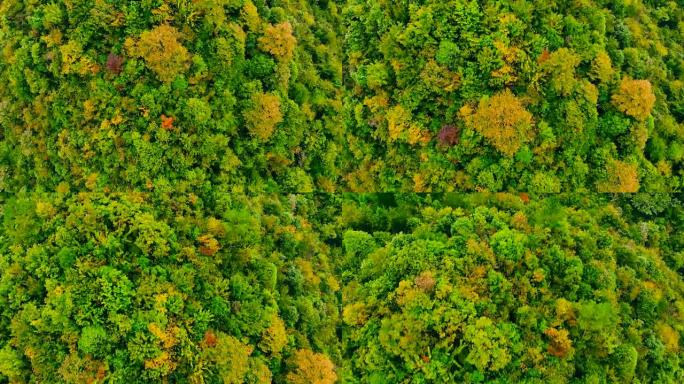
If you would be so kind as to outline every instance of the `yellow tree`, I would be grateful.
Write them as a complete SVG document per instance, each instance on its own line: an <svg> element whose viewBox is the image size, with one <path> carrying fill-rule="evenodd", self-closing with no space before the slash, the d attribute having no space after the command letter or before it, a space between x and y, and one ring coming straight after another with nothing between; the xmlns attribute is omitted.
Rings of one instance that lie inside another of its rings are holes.
<svg viewBox="0 0 684 384"><path fill-rule="evenodd" d="M270 53L279 60L286 61L292 57L296 43L296 39L293 34L292 27L289 22L285 22L275 25L269 25L265 28L264 33L258 40L260 48L264 51Z"/></svg>
<svg viewBox="0 0 684 384"><path fill-rule="evenodd" d="M637 164L631 164L617 160L610 160L607 165L606 169L607 173L607 179L598 183L597 187L599 192L618 193L631 193L639 191L639 184L637 168Z"/></svg>
<svg viewBox="0 0 684 384"><path fill-rule="evenodd" d="M244 383L245 376L249 370L250 356L253 350L252 346L245 344L239 340L231 336L219 332L215 334L209 332L205 337L202 354L202 360L210 362L214 364L223 383L234 384L239 384Z"/></svg>
<svg viewBox="0 0 684 384"><path fill-rule="evenodd" d="M580 58L572 50L565 48L561 48L549 55L547 60L544 61L543 66L544 70L552 76L550 82L554 90L564 96L570 95L576 83L575 74L575 69L580 62Z"/></svg>
<svg viewBox="0 0 684 384"><path fill-rule="evenodd" d="M474 114L465 117L473 129L481 134L500 152L507 156L511 156L516 153L520 146L531 138L532 115L526 110L520 101L509 89L495 95L490 98L481 100L477 110Z"/></svg>
<svg viewBox="0 0 684 384"><path fill-rule="evenodd" d="M549 328L544 331L544 334L549 338L550 342L547 351L552 355L557 357L562 358L569 354L572 350L572 343L569 337L569 332L565 329L561 329Z"/></svg>
<svg viewBox="0 0 684 384"><path fill-rule="evenodd" d="M645 120L650 114L656 99L652 89L651 83L647 80L635 80L627 78L623 78L616 93L612 97L612 101L616 108L622 112L641 121Z"/></svg>
<svg viewBox="0 0 684 384"><path fill-rule="evenodd" d="M307 349L300 349L295 352L290 362L293 366L293 370L287 374L287 382L291 384L332 384L336 382L337 378L333 364L327 356Z"/></svg>
<svg viewBox="0 0 684 384"><path fill-rule="evenodd" d="M282 319L274 314L270 326L263 331L262 335L262 339L259 345L264 352L276 355L280 353L287 344L287 333L285 325Z"/></svg>
<svg viewBox="0 0 684 384"><path fill-rule="evenodd" d="M179 41L181 37L181 33L171 26L164 24L156 27L149 31L143 32L137 42L129 40L125 43L130 54L143 58L146 64L157 76L162 82L170 82L189 67L190 55L187 50Z"/></svg>
<svg viewBox="0 0 684 384"><path fill-rule="evenodd" d="M608 82L614 73L611 60L609 55L605 52L601 50L596 56L592 62L590 75L595 79L596 79L603 83Z"/></svg>
<svg viewBox="0 0 684 384"><path fill-rule="evenodd" d="M253 95L251 99L251 105L243 113L249 133L254 136L263 141L268 140L274 132L276 125L284 120L280 108L280 100L278 96L270 93L259 93Z"/></svg>

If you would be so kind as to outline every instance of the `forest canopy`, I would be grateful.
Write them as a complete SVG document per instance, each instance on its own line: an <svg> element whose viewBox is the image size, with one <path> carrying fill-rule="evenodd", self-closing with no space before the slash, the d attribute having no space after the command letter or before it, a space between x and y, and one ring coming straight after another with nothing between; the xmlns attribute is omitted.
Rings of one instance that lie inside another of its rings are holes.
<svg viewBox="0 0 684 384"><path fill-rule="evenodd" d="M684 5L675 0L0 0L0 384L64 383L307 384L477 384L684 383Z"/></svg>
<svg viewBox="0 0 684 384"><path fill-rule="evenodd" d="M7 0L0 5L0 140L0 189L13 193L26 187L54 192L63 183L77 189L140 190L182 188L221 190L226 193L297 192L390 192L498 191L543 193L608 191L662 193L681 191L684 180L684 8L675 1L559 1L555 0L343 1L184 0L102 1L78 0L46 2Z"/></svg>
<svg viewBox="0 0 684 384"><path fill-rule="evenodd" d="M649 192L674 192L682 189L684 78L684 8L676 1L563 1L547 0L513 1L379 1L349 0L344 8L346 73L345 126L355 158L360 160L347 178L351 191L520 191L544 193L622 190ZM621 172L637 178L629 189L615 184ZM397 134L397 111L401 111L401 134Z"/></svg>
<svg viewBox="0 0 684 384"><path fill-rule="evenodd" d="M618 197L573 194L539 198L509 194L384 194L216 195L211 200L153 193L88 193L70 194L22 193L3 204L0 231L0 382L82 383L113 382L263 383L480 383L485 382L568 383L591 382L678 383L684 379L681 357L684 308L684 230L684 208L681 196L637 194Z"/></svg>

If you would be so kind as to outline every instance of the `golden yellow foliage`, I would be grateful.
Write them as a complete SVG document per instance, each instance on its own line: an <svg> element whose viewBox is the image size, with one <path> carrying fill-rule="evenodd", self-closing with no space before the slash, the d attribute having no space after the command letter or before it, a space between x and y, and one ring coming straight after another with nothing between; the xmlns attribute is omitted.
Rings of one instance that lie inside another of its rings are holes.
<svg viewBox="0 0 684 384"><path fill-rule="evenodd" d="M263 331L262 335L262 339L259 345L264 352L272 354L279 354L288 343L286 328L282 319L275 314L272 318L270 326Z"/></svg>
<svg viewBox="0 0 684 384"><path fill-rule="evenodd" d="M337 378L333 364L327 356L307 349L301 349L296 351L290 361L294 369L288 373L286 377L287 382L291 384L332 384L336 382Z"/></svg>
<svg viewBox="0 0 684 384"><path fill-rule="evenodd" d="M425 131L417 125L412 123L412 114L401 106L398 105L388 110L386 117L388 124L389 140L394 141L404 139L411 144L422 143L429 141L429 137Z"/></svg>
<svg viewBox="0 0 684 384"><path fill-rule="evenodd" d="M68 43L60 47L60 52L62 60L62 74L78 74L82 76L91 73L98 73L99 67L90 58L83 55L83 49L80 43L76 41L69 41Z"/></svg>
<svg viewBox="0 0 684 384"><path fill-rule="evenodd" d="M321 282L321 278L314 273L314 267L310 261L303 259L299 258L295 260L295 263L301 272L306 282L314 286L318 286Z"/></svg>
<svg viewBox="0 0 684 384"><path fill-rule="evenodd" d="M569 338L569 334L566 329L562 329L558 330L554 328L549 328L544 331L544 334L549 337L550 341L547 351L552 355L561 358L565 357L568 353L572 351L572 343Z"/></svg>
<svg viewBox="0 0 684 384"><path fill-rule="evenodd" d="M48 202L38 201L36 204L36 213L39 217L46 218L50 218L54 216L57 212L57 210L52 204Z"/></svg>
<svg viewBox="0 0 684 384"><path fill-rule="evenodd" d="M491 77L500 78L503 84L510 84L515 82L518 78L515 71L514 66L519 60L523 51L516 47L510 47L500 40L496 40L493 44L497 49L504 62L503 66L492 72ZM510 20L516 20L515 15L504 15L502 18L502 22L507 22Z"/></svg>
<svg viewBox="0 0 684 384"><path fill-rule="evenodd" d="M212 256L220 249L220 245L218 241L210 234L206 234L198 237L198 239L201 245L199 249L200 253L206 256Z"/></svg>
<svg viewBox="0 0 684 384"><path fill-rule="evenodd" d="M557 319L562 321L571 320L575 320L575 315L574 308L571 302L563 298L561 298L556 301L556 305L555 310Z"/></svg>
<svg viewBox="0 0 684 384"><path fill-rule="evenodd" d="M555 90L562 95L566 96L570 94L574 88L576 82L575 77L575 69L580 62L580 57L571 50L566 48L560 48L549 55L547 60L543 63L544 70L551 75L550 83Z"/></svg>
<svg viewBox="0 0 684 384"><path fill-rule="evenodd" d="M675 330L669 325L661 322L657 325L657 329L658 333L664 344L667 351L670 352L675 353L679 351L679 333Z"/></svg>
<svg viewBox="0 0 684 384"><path fill-rule="evenodd" d="M291 24L288 22L284 22L276 25L270 25L265 28L264 33L265 34L258 39L260 49L273 55L279 60L286 61L292 58L296 44L296 40L293 34Z"/></svg>
<svg viewBox="0 0 684 384"><path fill-rule="evenodd" d="M511 156L517 152L521 144L529 140L531 135L532 115L525 109L520 100L508 89L480 102L477 111L466 119L473 129L481 134L500 152L507 156Z"/></svg>
<svg viewBox="0 0 684 384"><path fill-rule="evenodd" d="M413 175L414 188L413 186L414 193L415 192L419 192L417 193L425 192L428 187L426 186L427 182L421 173L417 173Z"/></svg>
<svg viewBox="0 0 684 384"><path fill-rule="evenodd" d="M261 19L258 13L258 9L253 3L252 1L247 0L244 5L241 11L241 18L245 23L247 27L250 31L257 31L260 27L261 23Z"/></svg>
<svg viewBox="0 0 684 384"><path fill-rule="evenodd" d="M434 60L429 60L421 72L420 77L425 84L436 91L453 92L460 86L461 78L459 74L448 69L448 68L441 66Z"/></svg>
<svg viewBox="0 0 684 384"><path fill-rule="evenodd" d="M528 219L524 212L520 211L518 211L513 215L511 219L511 223L512 227L518 229L522 230L526 230L528 227Z"/></svg>
<svg viewBox="0 0 684 384"><path fill-rule="evenodd" d="M270 93L260 93L252 96L251 102L251 106L243 112L246 124L250 134L263 141L268 140L272 135L277 124L283 121L283 117L280 108L280 100L278 96Z"/></svg>
<svg viewBox="0 0 684 384"><path fill-rule="evenodd" d="M89 190L93 190L97 187L98 175L97 173L93 173L89 175L88 175L85 180L85 185Z"/></svg>
<svg viewBox="0 0 684 384"><path fill-rule="evenodd" d="M641 121L645 120L650 114L656 99L652 89L651 83L647 80L634 80L627 78L623 78L616 93L612 97L612 101L616 108L627 115L635 118Z"/></svg>
<svg viewBox="0 0 684 384"><path fill-rule="evenodd" d="M631 193L639 191L639 184L637 166L636 164L631 164L617 160L610 160L606 167L607 175L607 179L597 184L598 191L604 193Z"/></svg>
<svg viewBox="0 0 684 384"><path fill-rule="evenodd" d="M386 108L389 104L389 100L386 92L381 92L373 96L365 98L363 104L369 108L372 113L376 113Z"/></svg>
<svg viewBox="0 0 684 384"><path fill-rule="evenodd" d="M169 349L174 347L178 341L175 334L179 332L178 327L168 327L167 330L164 330L155 323L149 323L148 326L148 330L156 337L161 340L165 349Z"/></svg>
<svg viewBox="0 0 684 384"><path fill-rule="evenodd" d="M106 364L100 361L94 360L89 355L82 358L78 356L78 352L72 350L71 353L65 357L58 371L59 374L64 383L70 384L91 383L98 383L105 378L108 368ZM20 381L12 381L10 376L10 382L22 382Z"/></svg>
<svg viewBox="0 0 684 384"><path fill-rule="evenodd" d="M605 52L601 50L596 56L592 62L590 75L601 82L605 82L609 81L612 76L614 72L612 66L612 62L609 55Z"/></svg>
<svg viewBox="0 0 684 384"><path fill-rule="evenodd" d="M355 303L346 305L343 309L343 320L346 324L354 326L363 325L367 321L369 316L367 306L363 303Z"/></svg>
<svg viewBox="0 0 684 384"><path fill-rule="evenodd" d="M252 359L250 362L250 374L251 378L250 383L261 384L270 384L273 382L272 378L272 374L270 370L266 364L262 360L258 360Z"/></svg>
<svg viewBox="0 0 684 384"><path fill-rule="evenodd" d="M225 228L220 220L213 217L210 217L207 221L207 231L214 236L221 238L225 235Z"/></svg>
<svg viewBox="0 0 684 384"><path fill-rule="evenodd" d="M181 33L174 28L166 24L163 24L141 34L137 42L127 41L126 44L128 50L131 55L143 58L148 67L154 72L161 81L166 82L170 82L186 70L189 66L190 55L185 47L178 41L181 37Z"/></svg>
<svg viewBox="0 0 684 384"><path fill-rule="evenodd" d="M147 359L144 363L145 369L154 369L162 371L163 375L165 376L172 372L175 368L177 364L171 360L170 354L166 351L163 351L156 357L152 359Z"/></svg>
<svg viewBox="0 0 684 384"><path fill-rule="evenodd" d="M406 280L402 280L399 285L395 292L395 299L396 303L400 306L404 306L409 305L417 299L422 296L423 292L414 286L410 281Z"/></svg>
<svg viewBox="0 0 684 384"><path fill-rule="evenodd" d="M204 358L216 364L217 370L222 382L229 384L240 384L244 383L245 376L249 370L250 356L253 350L253 347L242 342L236 338L219 332L214 335L211 343L206 343L206 347L204 350Z"/></svg>

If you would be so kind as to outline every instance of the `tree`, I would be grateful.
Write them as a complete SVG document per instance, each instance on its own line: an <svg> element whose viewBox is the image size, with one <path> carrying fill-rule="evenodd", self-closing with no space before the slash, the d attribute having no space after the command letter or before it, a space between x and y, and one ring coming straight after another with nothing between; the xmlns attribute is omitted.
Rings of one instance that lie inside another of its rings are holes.
<svg viewBox="0 0 684 384"><path fill-rule="evenodd" d="M220 245L218 241L210 234L206 234L198 237L198 240L201 245L199 248L200 253L206 256L213 256L220 249Z"/></svg>
<svg viewBox="0 0 684 384"><path fill-rule="evenodd" d="M386 118L388 123L389 141L395 141L406 137L411 126L412 116L410 111L408 111L400 105L398 105L391 108L387 111Z"/></svg>
<svg viewBox="0 0 684 384"><path fill-rule="evenodd" d="M625 77L621 81L617 91L612 97L612 101L616 108L627 115L635 118L640 121L644 121L650 114L656 100L650 81L646 80L634 80Z"/></svg>
<svg viewBox="0 0 684 384"><path fill-rule="evenodd" d="M103 355L109 342L108 334L104 328L98 326L84 327L81 334L81 336L78 341L79 350L86 354L96 355Z"/></svg>
<svg viewBox="0 0 684 384"><path fill-rule="evenodd" d="M440 145L445 146L453 146L459 143L460 135L460 130L457 126L451 125L444 125L441 129L438 135L438 140Z"/></svg>
<svg viewBox="0 0 684 384"><path fill-rule="evenodd" d="M520 260L524 254L525 248L526 237L525 235L514 230L505 229L496 233L492 236L490 241L492 248L498 257L505 260L510 260L516 262Z"/></svg>
<svg viewBox="0 0 684 384"><path fill-rule="evenodd" d="M280 100L277 95L269 93L257 93L252 96L250 105L243 113L249 133L262 141L267 141L273 135L276 125L283 121L283 117L280 107Z"/></svg>
<svg viewBox="0 0 684 384"><path fill-rule="evenodd" d="M617 315L610 303L597 303L593 301L587 301L589 302L584 302L579 306L578 317L578 324L581 329L596 332L607 332L612 328L616 326Z"/></svg>
<svg viewBox="0 0 684 384"><path fill-rule="evenodd" d="M332 384L336 382L337 378L333 364L327 356L307 349L298 349L290 360L290 363L293 368L286 376L288 384Z"/></svg>
<svg viewBox="0 0 684 384"><path fill-rule="evenodd" d="M481 134L500 152L509 157L513 156L524 142L530 140L531 136L532 115L525 109L520 101L510 90L506 90L496 94L490 98L481 99L476 112L470 116L466 116L467 121L475 130Z"/></svg>
<svg viewBox="0 0 684 384"><path fill-rule="evenodd" d="M465 332L464 338L470 345L470 351L467 357L467 361L472 364L483 373L487 370L496 371L503 369L511 360L511 356L508 350L508 346L509 342L504 334L498 329L490 318L486 317L480 317L474 323L467 326Z"/></svg>
<svg viewBox="0 0 684 384"><path fill-rule="evenodd" d="M634 346L627 344L622 344L616 348L616 349L611 358L615 361L615 366L618 378L621 382L628 383L633 381L638 361L638 352Z"/></svg>
<svg viewBox="0 0 684 384"><path fill-rule="evenodd" d="M557 357L562 358L568 355L572 350L572 343L569 337L569 332L565 329L561 329L549 328L544 331L545 336L549 337L550 342L547 351L552 355Z"/></svg>
<svg viewBox="0 0 684 384"><path fill-rule="evenodd" d="M190 55L187 50L179 41L181 37L181 33L174 28L167 24L163 24L142 33L137 41L128 40L126 43L128 50L131 55L143 58L148 67L153 71L162 82L169 83L189 68L190 59Z"/></svg>
<svg viewBox="0 0 684 384"><path fill-rule="evenodd" d="M16 380L16 382L22 382L21 378L24 374L25 370L24 363L21 353L13 348L7 343L0 351L0 375L4 375L11 380Z"/></svg>
<svg viewBox="0 0 684 384"><path fill-rule="evenodd" d="M212 110L210 106L206 101L196 98L189 98L186 103L186 112L189 117L195 122L199 124L208 122L211 118Z"/></svg>
<svg viewBox="0 0 684 384"><path fill-rule="evenodd" d="M606 171L607 175L606 179L598 183L597 188L599 192L620 193L629 193L638 192L639 188L639 181L637 168L637 164L632 164L617 160L611 159L606 166Z"/></svg>
<svg viewBox="0 0 684 384"><path fill-rule="evenodd" d="M174 120L176 120L172 117L167 117L167 116L163 114L161 115L161 119L162 125L161 123L162 128L169 131L174 129Z"/></svg>
<svg viewBox="0 0 684 384"><path fill-rule="evenodd" d="M123 69L124 58L113 53L109 53L106 63L106 67L108 71L112 73L117 75L121 73Z"/></svg>
<svg viewBox="0 0 684 384"><path fill-rule="evenodd" d="M288 340L285 325L282 319L276 315L273 315L270 326L263 331L262 335L262 339L259 345L261 349L265 352L276 355L280 353L287 344Z"/></svg>
<svg viewBox="0 0 684 384"><path fill-rule="evenodd" d="M591 74L592 78L599 80L600 82L605 83L609 81L614 73L612 66L612 62L609 55L605 52L601 50L596 56L592 62L590 75Z"/></svg>
<svg viewBox="0 0 684 384"><path fill-rule="evenodd" d="M573 90L576 82L575 75L575 69L580 62L580 58L572 50L565 48L560 48L560 49L550 54L548 58L543 64L545 71L551 75L551 84L554 90L563 96L568 96Z"/></svg>
<svg viewBox="0 0 684 384"><path fill-rule="evenodd" d="M265 28L264 33L258 40L259 46L262 50L271 54L281 61L287 61L291 59L296 45L297 39L293 36L292 25L288 22L284 22L276 25L269 25Z"/></svg>
<svg viewBox="0 0 684 384"><path fill-rule="evenodd" d="M221 379L223 383L232 384L240 384L244 383L244 378L249 369L249 359L254 347L244 344L239 340L231 336L219 332L208 340L205 335L206 347L203 351L204 357L215 364L218 370Z"/></svg>

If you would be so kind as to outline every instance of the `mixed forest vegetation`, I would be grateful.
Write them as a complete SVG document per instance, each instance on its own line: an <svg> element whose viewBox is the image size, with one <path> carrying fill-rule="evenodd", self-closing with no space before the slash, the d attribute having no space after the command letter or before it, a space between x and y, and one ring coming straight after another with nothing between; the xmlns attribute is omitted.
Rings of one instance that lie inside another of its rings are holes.
<svg viewBox="0 0 684 384"><path fill-rule="evenodd" d="M0 122L2 126L0 188L12 191L27 187L54 190L63 182L81 189L175 189L179 184L228 192L395 191L658 192L681 191L684 166L684 8L680 2L661 0L372 1L156 0L130 1L83 0L53 1L4 0L0 6Z"/></svg>
<svg viewBox="0 0 684 384"><path fill-rule="evenodd" d="M680 383L684 378L680 337L684 329L684 211L681 196L659 195L610 196L569 194L536 199L512 194L442 194L262 195L255 197L223 193L206 200L149 193L22 193L5 204L0 238L0 382L73 383L333 383Z"/></svg>
<svg viewBox="0 0 684 384"><path fill-rule="evenodd" d="M679 0L122 0L1 0L0 5L0 384L47 383L285 383L289 384L480 383L684 383L684 6Z"/></svg>
<svg viewBox="0 0 684 384"><path fill-rule="evenodd" d="M345 127L356 139L351 149L360 163L347 179L350 190L450 191L477 190L495 191L510 190L546 193L591 191L604 192L669 192L682 189L684 150L684 7L681 2L628 0L436 1L376 1L350 0L345 9L347 72L345 102Z"/></svg>

